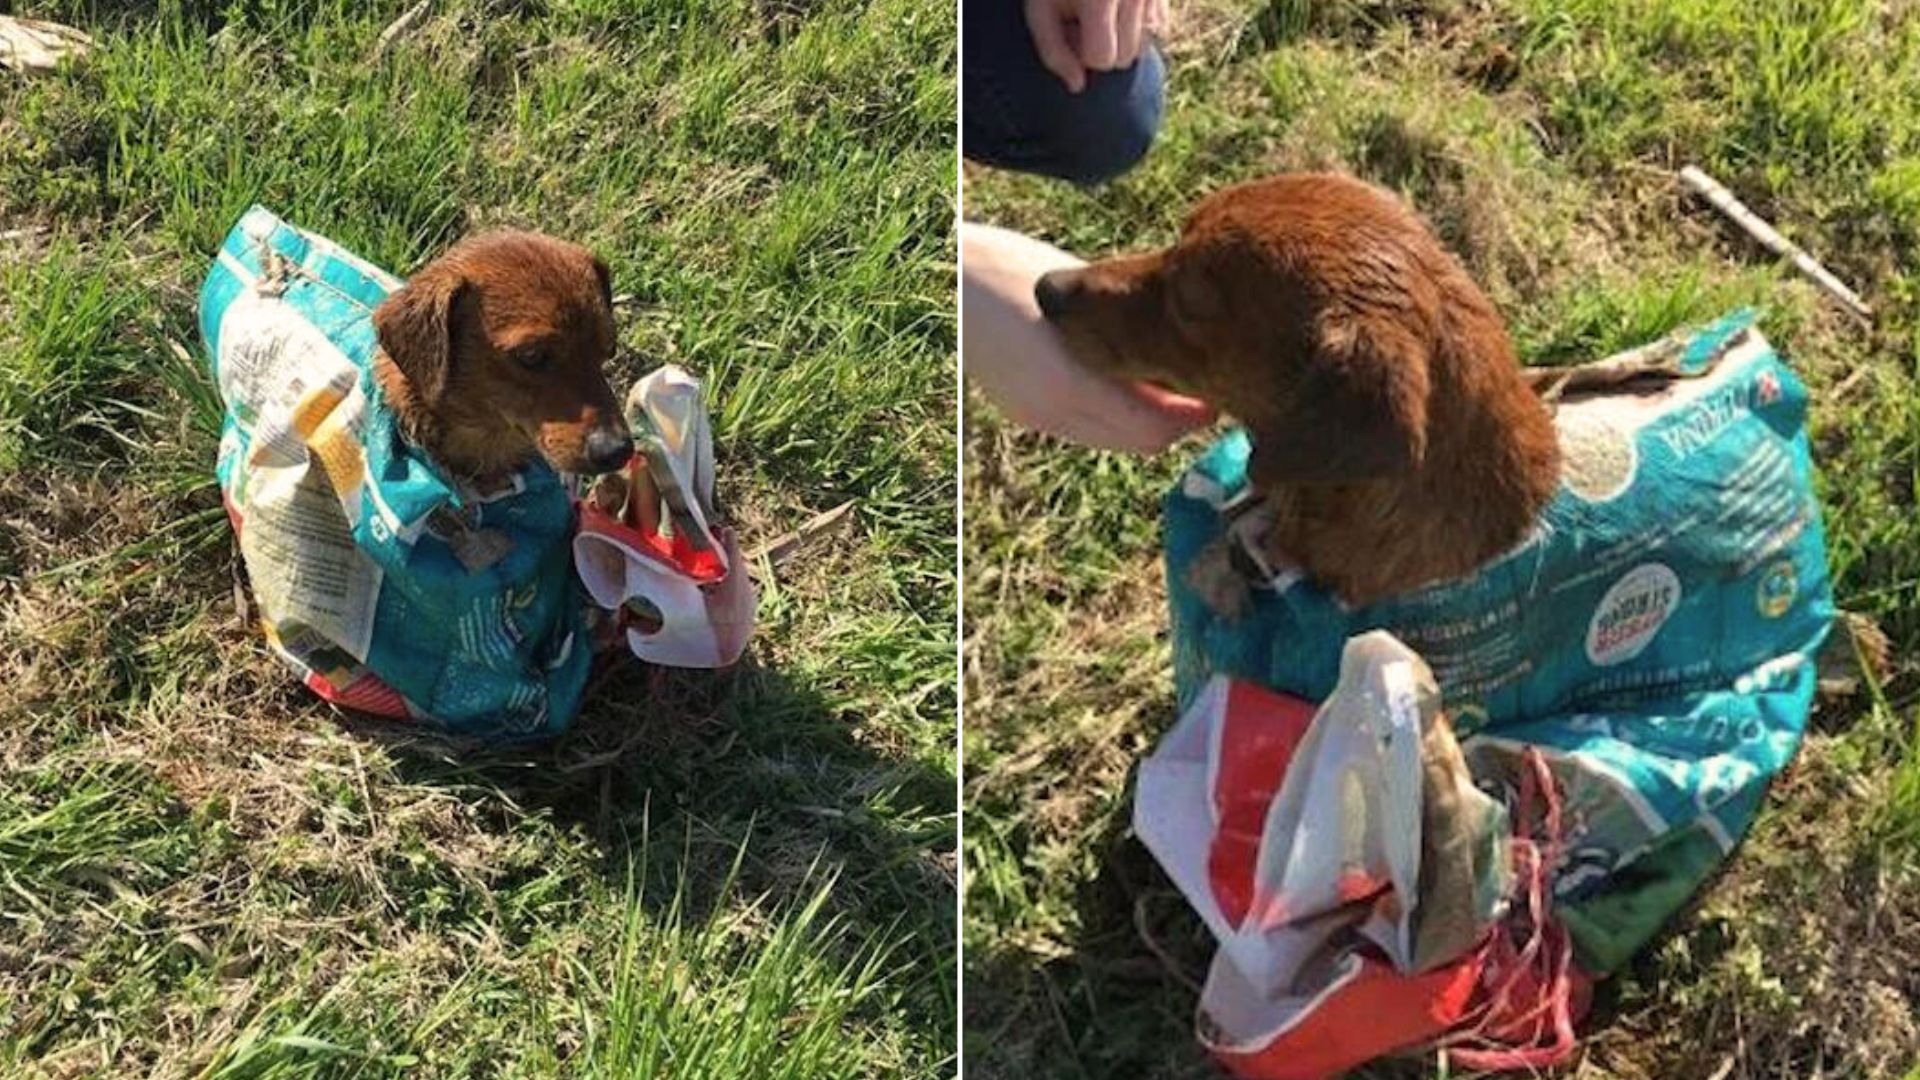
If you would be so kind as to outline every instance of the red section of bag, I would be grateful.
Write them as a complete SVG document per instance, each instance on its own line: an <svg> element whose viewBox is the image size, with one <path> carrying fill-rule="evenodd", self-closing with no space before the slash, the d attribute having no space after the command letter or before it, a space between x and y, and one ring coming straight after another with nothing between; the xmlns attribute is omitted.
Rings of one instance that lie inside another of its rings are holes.
<svg viewBox="0 0 1920 1080"><path fill-rule="evenodd" d="M600 533L671 566L702 585L717 583L726 576L727 570L720 551L696 548L684 530L676 529L670 537L657 529L644 527L636 522L638 507L630 504L627 519L609 514L586 500L576 500L580 531ZM634 501L658 490L646 478L645 456L637 454L630 460L625 470Z"/></svg>
<svg viewBox="0 0 1920 1080"><path fill-rule="evenodd" d="M1293 1024L1256 1051L1237 1053L1214 1046L1214 1054L1231 1073L1254 1080L1325 1080L1379 1057L1431 1042L1461 1022L1471 1011L1482 974L1481 955L1477 950L1458 961L1418 976L1403 976L1384 961L1363 956L1359 971L1308 1006Z"/></svg>
<svg viewBox="0 0 1920 1080"><path fill-rule="evenodd" d="M1257 854L1268 808L1284 777L1286 767L1315 716L1316 707L1302 699L1270 691L1250 682L1235 680L1229 687L1219 744L1218 771L1212 793L1217 826L1209 852L1209 873L1213 893L1229 921L1238 927L1250 907Z"/></svg>
<svg viewBox="0 0 1920 1080"><path fill-rule="evenodd" d="M411 719L412 715L401 695L371 673L363 672L344 688L336 688L319 672L309 672L305 681L309 689L334 704L372 714L397 719Z"/></svg>
<svg viewBox="0 0 1920 1080"><path fill-rule="evenodd" d="M634 527L585 502L579 502L579 530L607 535L627 546L674 568L701 584L711 584L725 577L727 571L717 551L695 549L685 535L677 532L671 538L658 532Z"/></svg>

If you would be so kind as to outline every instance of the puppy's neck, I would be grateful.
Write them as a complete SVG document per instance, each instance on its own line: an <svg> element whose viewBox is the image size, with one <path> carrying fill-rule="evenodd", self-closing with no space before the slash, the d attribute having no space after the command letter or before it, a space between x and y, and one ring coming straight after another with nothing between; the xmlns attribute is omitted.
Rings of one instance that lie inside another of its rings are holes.
<svg viewBox="0 0 1920 1080"><path fill-rule="evenodd" d="M501 419L482 410L461 406L457 395L446 395L438 405L428 404L383 350L377 350L373 362L373 375L403 437L453 478L484 490L496 487L525 465L529 455L519 441L500 429Z"/></svg>
<svg viewBox="0 0 1920 1080"><path fill-rule="evenodd" d="M1457 391L1436 402L1435 422L1451 426L1461 437L1436 441L1435 480L1452 488L1483 526L1481 533L1492 541L1507 534L1511 541L1486 554L1490 559L1525 537L1558 488L1560 468L1558 433L1548 408L1519 375L1518 363L1501 334L1497 357L1457 365L1451 377Z"/></svg>

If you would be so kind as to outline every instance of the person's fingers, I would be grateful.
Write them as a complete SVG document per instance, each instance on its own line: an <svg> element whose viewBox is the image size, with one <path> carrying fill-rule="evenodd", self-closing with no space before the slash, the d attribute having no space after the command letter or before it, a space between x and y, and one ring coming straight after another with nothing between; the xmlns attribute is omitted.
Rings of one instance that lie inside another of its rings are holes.
<svg viewBox="0 0 1920 1080"><path fill-rule="evenodd" d="M1218 417L1214 407L1201 400L1185 396L1150 383L1133 383L1130 388L1156 410L1170 419L1194 427L1211 423Z"/></svg>
<svg viewBox="0 0 1920 1080"><path fill-rule="evenodd" d="M1111 70L1117 66L1117 16L1121 0L1089 0L1081 5L1078 13L1079 33L1079 59L1089 69L1098 71Z"/></svg>
<svg viewBox="0 0 1920 1080"><path fill-rule="evenodd" d="M1054 0L1026 0L1024 7L1029 31L1043 66L1058 77L1071 93L1079 93L1085 86L1086 72L1081 60L1067 39L1064 14Z"/></svg>
<svg viewBox="0 0 1920 1080"><path fill-rule="evenodd" d="M1055 433L1077 443L1095 448L1150 455L1161 451L1186 434L1214 421L1214 411L1190 399L1176 398L1183 405L1172 409L1142 390L1142 385L1101 379L1091 392L1083 392L1075 415L1057 424Z"/></svg>
<svg viewBox="0 0 1920 1080"><path fill-rule="evenodd" d="M1028 425L1085 447L1141 454L1158 453L1183 436L1215 421L1216 413L1205 404L1149 385L1113 379L1069 365L1056 374L1066 380L1050 399L1058 403L1055 411L1040 410L1039 423Z"/></svg>
<svg viewBox="0 0 1920 1080"><path fill-rule="evenodd" d="M1147 31L1144 23L1148 0L1121 0L1116 17L1116 44L1115 69L1123 69L1132 65L1138 57L1146 39Z"/></svg>
<svg viewBox="0 0 1920 1080"><path fill-rule="evenodd" d="M1090 448L1142 454L1157 453L1188 433L1211 424L1217 417L1212 407L1153 386L1107 378L1038 351L1023 355L1018 371L1002 370L978 363L969 365L969 375L990 401L1014 424Z"/></svg>
<svg viewBox="0 0 1920 1080"><path fill-rule="evenodd" d="M1146 36L1164 39L1170 31L1171 23L1168 0L1148 0L1146 16L1144 21Z"/></svg>
<svg viewBox="0 0 1920 1080"><path fill-rule="evenodd" d="M1034 282L1047 270L1086 265L1068 252L1019 234L969 221L959 225L963 330L968 346L964 370L969 383L1011 423L1090 447L1142 454L1158 453L1184 434L1213 422L1214 411L1205 404L1156 386L1111 378L1082 366L1070 355L1056 329L1043 318L1034 296Z"/></svg>

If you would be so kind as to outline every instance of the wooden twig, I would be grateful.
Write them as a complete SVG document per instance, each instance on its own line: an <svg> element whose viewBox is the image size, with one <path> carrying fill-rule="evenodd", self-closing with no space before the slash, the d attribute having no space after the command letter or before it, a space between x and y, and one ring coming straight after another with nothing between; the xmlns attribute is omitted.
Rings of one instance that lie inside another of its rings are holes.
<svg viewBox="0 0 1920 1080"><path fill-rule="evenodd" d="M1744 205L1729 190L1695 166L1688 165L1680 171L1679 179L1766 248L1778 255L1788 258L1798 269L1863 320L1872 321L1872 309L1853 291L1804 250L1783 236L1768 223Z"/></svg>
<svg viewBox="0 0 1920 1080"><path fill-rule="evenodd" d="M406 10L384 29L377 40L372 57L376 61L384 57L395 42L424 19L429 9L431 0L420 0L416 4Z"/></svg>
<svg viewBox="0 0 1920 1080"><path fill-rule="evenodd" d="M849 500L812 518L796 529L780 536L748 553L748 562L757 562L764 556L772 566L779 566L794 555L807 541L836 529L849 519L855 503Z"/></svg>
<svg viewBox="0 0 1920 1080"><path fill-rule="evenodd" d="M1855 369L1831 389L1826 396L1828 400L1835 402L1845 400L1864 380L1870 370L1866 366Z"/></svg>
<svg viewBox="0 0 1920 1080"><path fill-rule="evenodd" d="M1609 389L1645 377L1655 376L1670 378L1680 375L1675 362L1682 351L1680 341L1663 338L1658 342L1601 360L1581 365L1565 367L1537 367L1523 369L1522 376L1545 400L1552 401L1566 395Z"/></svg>
<svg viewBox="0 0 1920 1080"><path fill-rule="evenodd" d="M627 755L630 751L644 743L648 737L644 731L629 736L613 749L588 755L556 767L561 774L572 774L597 768L617 762Z"/></svg>
<svg viewBox="0 0 1920 1080"><path fill-rule="evenodd" d="M1203 990L1200 980L1188 972L1185 968L1149 929L1146 910L1149 894L1143 892L1135 897L1133 916L1134 925L1138 938L1159 962L1166 973L1197 995Z"/></svg>

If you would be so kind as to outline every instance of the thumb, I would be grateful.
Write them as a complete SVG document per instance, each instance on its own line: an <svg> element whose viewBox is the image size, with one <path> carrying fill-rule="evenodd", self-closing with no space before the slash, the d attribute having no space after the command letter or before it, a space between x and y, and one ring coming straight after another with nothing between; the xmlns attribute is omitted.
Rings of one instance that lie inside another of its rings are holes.
<svg viewBox="0 0 1920 1080"><path fill-rule="evenodd" d="M1085 87L1086 71L1067 37L1063 14L1052 0L1026 0L1024 10L1030 34L1042 64L1060 79L1070 92L1077 94Z"/></svg>
<svg viewBox="0 0 1920 1080"><path fill-rule="evenodd" d="M1159 453L1187 434L1215 420L1215 412L1203 403L1146 384L1131 382L1114 382L1113 387L1120 393L1096 416L1087 417L1083 430L1074 432L1079 442L1093 447L1149 455Z"/></svg>
<svg viewBox="0 0 1920 1080"><path fill-rule="evenodd" d="M1218 417L1214 407L1203 401L1176 393L1151 383L1135 382L1129 385L1136 396L1155 411L1168 420L1184 428L1195 428L1211 423Z"/></svg>

